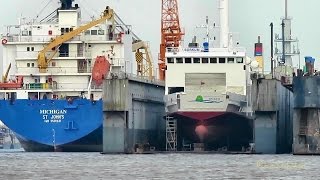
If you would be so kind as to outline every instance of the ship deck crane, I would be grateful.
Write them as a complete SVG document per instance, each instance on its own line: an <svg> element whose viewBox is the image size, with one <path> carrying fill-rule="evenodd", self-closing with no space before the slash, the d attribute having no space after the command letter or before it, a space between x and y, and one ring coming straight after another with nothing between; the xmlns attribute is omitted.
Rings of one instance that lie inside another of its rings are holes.
<svg viewBox="0 0 320 180"><path fill-rule="evenodd" d="M135 52L135 57L137 64L137 75L139 75L144 77L148 77L149 80L153 80L154 79L153 68L153 61L150 48L149 43L145 41L143 41L133 32L132 32L129 27L125 25L125 24L119 16L115 13L115 23L119 24L123 24L126 31L131 31L130 33L132 34L132 52Z"/></svg>
<svg viewBox="0 0 320 180"><path fill-rule="evenodd" d="M46 57L46 53L54 48L71 39L88 29L107 20L113 19L114 15L113 9L110 9L109 6L107 6L103 13L103 14L100 19L95 20L85 25L81 26L74 30L63 35L59 36L51 41L43 50L39 52L38 57L38 66L40 73L46 73L47 71L48 65L57 51L57 50L48 58Z"/></svg>
<svg viewBox="0 0 320 180"><path fill-rule="evenodd" d="M159 79L161 80L165 80L165 76L166 66L165 58L166 48L169 47L179 47L180 43L182 40L184 34L181 29L180 24L179 18L178 5L177 0L162 0L162 4L161 25L161 42L160 46L159 63Z"/></svg>
<svg viewBox="0 0 320 180"><path fill-rule="evenodd" d="M6 71L6 72L2 78L2 82L4 83L8 81L7 80L11 67L11 63L10 63Z"/></svg>

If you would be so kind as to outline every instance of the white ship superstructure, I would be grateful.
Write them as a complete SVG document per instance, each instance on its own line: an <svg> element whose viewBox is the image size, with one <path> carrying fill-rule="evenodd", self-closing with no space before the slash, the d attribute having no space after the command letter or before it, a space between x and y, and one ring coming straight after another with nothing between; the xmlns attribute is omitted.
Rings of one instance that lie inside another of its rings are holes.
<svg viewBox="0 0 320 180"><path fill-rule="evenodd" d="M240 47L238 42L233 39L232 33L229 32L228 17L228 1L221 0L219 5L220 17L220 47L211 47L209 40L209 25L207 19L207 25L203 26L207 28L207 36L206 41L200 44L194 39L192 43L187 47L167 48L166 57L167 62L166 79L166 94L168 94L168 111L222 111L226 111L230 98L235 98L239 100L246 100L246 88L248 80L246 65L246 52L244 48ZM171 99L174 102L171 104Z"/></svg>
<svg viewBox="0 0 320 180"><path fill-rule="evenodd" d="M53 99L57 99L69 97L84 97L96 100L101 98L102 92L101 85L96 87L92 80L92 70L97 56L105 56L112 66L113 71L121 70L130 73L131 69L132 50L132 36L130 30L124 25L115 24L113 18L89 28L85 30L71 39L51 49L45 53L46 57L51 60L47 62L48 67L44 73L39 71L38 55L52 40L60 36L75 30L81 26L89 24L87 22L83 22L81 18L81 9L76 5L67 9L59 8L49 17L40 22L36 22L20 21L18 25L7 26L6 31L1 38L3 46L3 66L5 70L10 66L8 78L10 82L18 77L23 77L23 85L20 89L0 90L4 94L5 98L9 98L11 92L16 93L16 99L40 99L44 98Z"/></svg>

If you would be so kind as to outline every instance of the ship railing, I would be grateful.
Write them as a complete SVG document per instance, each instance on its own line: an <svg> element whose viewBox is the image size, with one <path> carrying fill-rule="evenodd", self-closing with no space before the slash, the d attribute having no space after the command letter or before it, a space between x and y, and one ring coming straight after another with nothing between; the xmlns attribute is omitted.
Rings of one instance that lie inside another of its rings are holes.
<svg viewBox="0 0 320 180"><path fill-rule="evenodd" d="M135 74L129 73L126 74L126 75L131 78L134 79L140 79L144 80L148 82L160 84L165 82L158 79L154 78L156 77L151 77L151 78L148 76L143 76Z"/></svg>
<svg viewBox="0 0 320 180"><path fill-rule="evenodd" d="M91 51L69 51L67 52L58 52L52 57L55 58L77 58L77 59L81 58L85 59L89 58L90 59L92 58L92 54ZM16 51L16 55L17 59L34 59L38 57L39 51L35 51L34 47L26 47L28 48L24 51ZM48 52L48 54L53 53L53 50L52 52Z"/></svg>
<svg viewBox="0 0 320 180"><path fill-rule="evenodd" d="M204 52L204 48L193 48L185 47L187 48L175 47L167 47L166 50L167 53L173 53L173 54L181 52L187 52L192 53L192 52L196 53L200 52ZM243 47L239 47L233 46L234 47L224 48L218 48L220 47L214 48L209 48L209 52L227 52L225 51L234 52L244 52L247 50Z"/></svg>
<svg viewBox="0 0 320 180"><path fill-rule="evenodd" d="M3 34L2 39L6 39L9 42L35 42L48 43L53 39L61 35L50 35L46 34L42 35L38 35L24 36L20 34L7 34L9 35L4 35ZM71 41L83 41L88 43L92 41L92 42L99 41L111 41L113 42L118 40L119 34L111 34L95 35L85 34L81 34L77 36L76 36L71 39Z"/></svg>
<svg viewBox="0 0 320 180"><path fill-rule="evenodd" d="M90 65L82 65L84 66L79 65L78 67L74 67L58 66L54 66L56 67L49 66L47 69L47 73L51 74L52 75L75 75L73 74L81 75L81 73L91 73L92 71L92 66ZM29 66L31 67L18 67L18 72L15 74L38 74L39 72L39 70L35 63L31 63L29 64L33 64Z"/></svg>
<svg viewBox="0 0 320 180"><path fill-rule="evenodd" d="M11 34L3 36L2 35L2 39L6 39L9 42L39 42L48 43L53 39L57 37L59 35L50 35L46 34L42 35L36 35L26 36L19 34ZM81 35L78 35L71 39L73 41L80 41L81 39Z"/></svg>
<svg viewBox="0 0 320 180"><path fill-rule="evenodd" d="M88 83L84 83L66 82L60 82L52 81L54 82L46 83L28 83L24 84L23 89L28 90L53 90L51 91L58 90L63 90L82 91L87 91L88 85ZM100 90L102 89L102 85L97 86L97 85L92 84L91 86L91 90Z"/></svg>

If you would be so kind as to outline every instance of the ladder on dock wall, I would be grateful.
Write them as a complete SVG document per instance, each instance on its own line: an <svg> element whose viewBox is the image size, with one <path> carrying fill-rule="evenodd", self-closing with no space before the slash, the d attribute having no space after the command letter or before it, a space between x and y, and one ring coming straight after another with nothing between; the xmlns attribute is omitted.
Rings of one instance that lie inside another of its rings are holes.
<svg viewBox="0 0 320 180"><path fill-rule="evenodd" d="M173 117L167 116L166 119L166 150L169 151L176 151L177 149L177 121Z"/></svg>

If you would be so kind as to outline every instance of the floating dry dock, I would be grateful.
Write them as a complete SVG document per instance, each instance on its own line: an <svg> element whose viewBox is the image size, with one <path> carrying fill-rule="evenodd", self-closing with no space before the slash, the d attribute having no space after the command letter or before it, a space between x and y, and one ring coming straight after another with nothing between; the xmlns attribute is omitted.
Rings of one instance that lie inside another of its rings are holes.
<svg viewBox="0 0 320 180"><path fill-rule="evenodd" d="M104 81L103 109L104 113L103 128L103 153L133 153L143 149L143 151L156 150L164 150L165 144L165 122L163 119L165 112L163 96L164 96L164 85L162 82L146 80L123 73L121 74L114 74Z"/></svg>

